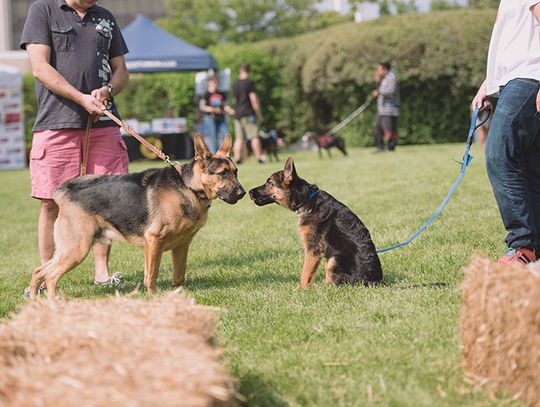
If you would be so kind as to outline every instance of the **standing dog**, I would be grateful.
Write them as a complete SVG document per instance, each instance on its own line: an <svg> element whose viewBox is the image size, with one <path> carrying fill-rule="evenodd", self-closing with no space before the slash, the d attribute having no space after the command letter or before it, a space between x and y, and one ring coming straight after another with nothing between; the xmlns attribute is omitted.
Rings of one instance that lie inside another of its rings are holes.
<svg viewBox="0 0 540 407"><path fill-rule="evenodd" d="M54 198L59 207L59 214L54 227L55 252L53 258L34 270L30 286L31 297L35 297L41 284L45 281L48 298L55 298L56 286L61 276L82 262L96 241L110 242L112 238L120 239L144 248L144 284L150 294L154 294L162 253L167 250L172 250L173 268L172 283L176 286L184 284L188 250L193 237L206 222L210 203L214 199L219 198L230 204L235 203L246 194L237 178L237 169L228 155L233 141L228 134L215 156L211 154L201 136L197 134L195 138L195 158L191 163L181 166L147 170L139 173L105 176L84 176L67 181L56 190Z"/></svg>
<svg viewBox="0 0 540 407"><path fill-rule="evenodd" d="M272 174L266 183L249 191L251 199L259 206L275 203L298 213L298 231L304 246L304 262L300 280L302 287L309 287L313 282L317 269L322 257L326 257L325 276L325 284L360 283L366 284L382 281L382 271L380 262L368 230L356 215L346 206L326 192L319 189L298 176L292 158L288 158L284 170Z"/></svg>
<svg viewBox="0 0 540 407"><path fill-rule="evenodd" d="M302 138L304 147L307 147L310 141L315 142L318 148L319 158L322 158L322 149L326 149L329 157L331 157L331 153L330 148L335 147L339 150L346 156L348 155L345 146L345 141L341 136L337 135L330 135L326 133L321 136L314 132L310 131L305 134Z"/></svg>

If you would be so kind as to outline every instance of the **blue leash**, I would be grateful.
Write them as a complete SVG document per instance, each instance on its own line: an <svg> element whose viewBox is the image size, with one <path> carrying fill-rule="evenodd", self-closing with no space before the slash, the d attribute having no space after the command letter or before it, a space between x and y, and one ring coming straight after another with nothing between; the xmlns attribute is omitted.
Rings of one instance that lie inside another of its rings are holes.
<svg viewBox="0 0 540 407"><path fill-rule="evenodd" d="M378 253L384 253L407 245L417 237L439 216L447 204L464 177L466 169L474 157L469 154L475 131L485 123L489 117L489 112L484 121L476 126L479 109L475 108L471 119L471 123L467 139L465 151L461 165L461 170L457 179L441 204L435 213L407 240L401 243L382 249L375 251Z"/></svg>

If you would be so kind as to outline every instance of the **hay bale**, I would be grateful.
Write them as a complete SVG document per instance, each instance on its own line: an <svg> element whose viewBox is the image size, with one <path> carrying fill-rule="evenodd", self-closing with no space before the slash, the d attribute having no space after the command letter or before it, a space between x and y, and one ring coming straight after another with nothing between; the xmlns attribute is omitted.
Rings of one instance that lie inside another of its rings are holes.
<svg viewBox="0 0 540 407"><path fill-rule="evenodd" d="M495 390L506 390L512 398L525 400L535 407L540 405L540 265L526 266L520 264L506 265L493 262L483 258L475 258L465 270L465 278L461 286L463 303L460 326L465 371L479 382L491 384Z"/></svg>
<svg viewBox="0 0 540 407"><path fill-rule="evenodd" d="M216 327L212 312L183 295L176 293L149 301L118 297L98 300L72 301L34 301L26 304L18 314L0 326L0 405L15 406L213 406L231 405L234 401L233 381L219 361L219 352L215 347Z"/></svg>

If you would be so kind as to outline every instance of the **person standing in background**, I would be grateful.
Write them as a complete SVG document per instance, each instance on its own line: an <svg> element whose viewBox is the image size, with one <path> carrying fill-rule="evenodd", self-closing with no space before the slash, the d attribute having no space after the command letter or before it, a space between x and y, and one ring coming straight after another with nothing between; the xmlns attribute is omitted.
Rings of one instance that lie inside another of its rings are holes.
<svg viewBox="0 0 540 407"><path fill-rule="evenodd" d="M233 93L236 104L235 113L234 130L235 128L234 158L237 163L242 162L242 152L246 141L250 142L254 154L259 163L264 162L262 155L262 145L258 135L259 127L263 121L259 100L256 93L254 84L249 78L250 66L244 62L239 69L239 77L233 87Z"/></svg>
<svg viewBox="0 0 540 407"><path fill-rule="evenodd" d="M234 115L234 110L227 105L225 94L218 91L218 81L216 77L210 77L208 80L208 89L204 96L200 99L199 106L199 110L204 114L203 119L203 125L204 129L203 133L206 144L212 153L216 152L223 142L225 137L228 132L227 114Z"/></svg>
<svg viewBox="0 0 540 407"><path fill-rule="evenodd" d="M372 96L377 98L377 115L374 130L374 137L376 148L376 152L381 152L385 151L385 141L386 147L389 151L394 151L397 144L397 122L400 111L400 98L399 85L395 74L391 69L391 65L387 62L383 62L378 64L375 76L375 82L378 88L372 92Z"/></svg>

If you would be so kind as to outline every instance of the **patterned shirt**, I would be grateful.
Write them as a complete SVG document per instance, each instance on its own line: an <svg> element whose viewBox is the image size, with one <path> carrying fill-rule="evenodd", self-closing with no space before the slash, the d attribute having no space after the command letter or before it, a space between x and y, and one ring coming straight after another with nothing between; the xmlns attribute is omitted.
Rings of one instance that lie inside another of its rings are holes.
<svg viewBox="0 0 540 407"><path fill-rule="evenodd" d="M63 0L38 0L30 5L21 40L21 48L26 49L26 44L43 44L51 47L50 63L69 83L84 94L89 94L94 90L100 88L108 83L112 73L109 60L128 52L125 42L112 14L104 8L96 5L89 8L83 19ZM86 128L88 113L78 104L60 96L45 87L40 81L36 81L36 92L38 99L38 113L34 130L47 130L69 128ZM97 127L116 126L107 116L102 116L99 122L93 126ZM115 105L111 111L118 116Z"/></svg>

